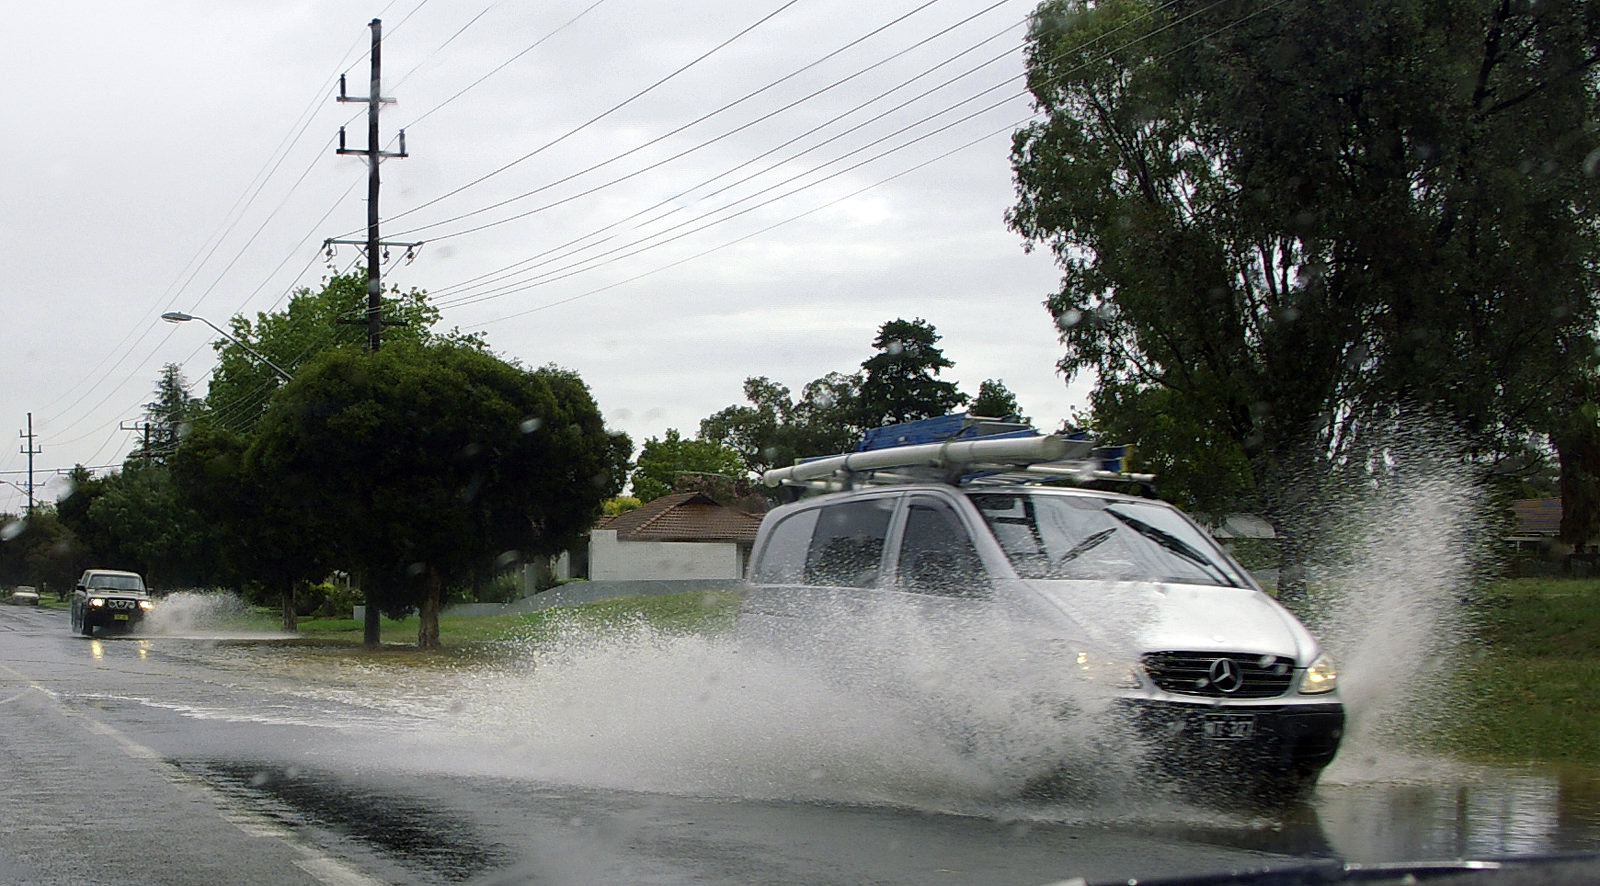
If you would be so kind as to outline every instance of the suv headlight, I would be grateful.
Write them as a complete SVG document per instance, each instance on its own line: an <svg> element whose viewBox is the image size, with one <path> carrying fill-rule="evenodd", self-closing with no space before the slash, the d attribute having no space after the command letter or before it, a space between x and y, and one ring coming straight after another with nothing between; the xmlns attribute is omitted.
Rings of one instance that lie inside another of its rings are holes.
<svg viewBox="0 0 1600 886"><path fill-rule="evenodd" d="M1318 656L1304 672L1300 681L1299 691L1303 694L1320 694L1333 691L1337 686L1337 672L1332 660L1324 653Z"/></svg>
<svg viewBox="0 0 1600 886"><path fill-rule="evenodd" d="M98 597L94 597L89 600L89 605L92 607L100 607L104 606L105 602L104 598Z"/></svg>
<svg viewBox="0 0 1600 886"><path fill-rule="evenodd" d="M149 600L141 600L137 603L140 609L146 611L153 609L153 602Z"/></svg>

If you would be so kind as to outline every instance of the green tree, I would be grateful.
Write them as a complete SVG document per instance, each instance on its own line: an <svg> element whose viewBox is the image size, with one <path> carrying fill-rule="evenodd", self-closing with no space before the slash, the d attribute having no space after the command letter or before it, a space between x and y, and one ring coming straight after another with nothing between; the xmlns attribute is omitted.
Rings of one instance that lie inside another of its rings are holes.
<svg viewBox="0 0 1600 886"><path fill-rule="evenodd" d="M156 399L145 405L145 420L148 426L141 457L161 464L176 449L182 437L190 431L191 423L202 409L202 400L190 395L181 367L176 364L166 364L158 381L155 393Z"/></svg>
<svg viewBox="0 0 1600 886"><path fill-rule="evenodd" d="M1014 393L1009 390L1001 380L989 379L981 382L978 394L969 404L968 409L970 414L981 417L1002 419L1010 417L1024 424L1031 424L1031 419L1023 414Z"/></svg>
<svg viewBox="0 0 1600 886"><path fill-rule="evenodd" d="M219 358L205 399L213 420L238 431L247 432L265 411L268 398L285 382L273 365L293 376L301 364L331 349L363 350L367 344L365 321L367 298L365 273L351 273L328 278L320 290L305 288L295 291L282 311L258 313L254 320L238 315L229 320L230 333L238 342L219 340L214 345ZM443 335L432 331L441 315L421 290L402 291L392 286L383 296L384 344L424 343L440 340L482 344L480 339L454 331Z"/></svg>
<svg viewBox="0 0 1600 886"><path fill-rule="evenodd" d="M758 477L765 470L791 462L793 457L786 449L782 434L792 420L794 406L789 389L765 377L750 377L745 380L743 390L749 405L731 405L700 421L699 439L715 441L731 448L739 455L748 471Z"/></svg>
<svg viewBox="0 0 1600 886"><path fill-rule="evenodd" d="M83 516L93 528L88 537L106 540L96 552L112 556L111 564L141 572L152 586L172 588L204 583L207 578L205 551L206 528L195 513L182 506L169 470L163 464L147 463L134 457L119 471L98 480L98 487Z"/></svg>
<svg viewBox="0 0 1600 886"><path fill-rule="evenodd" d="M168 462L181 506L197 515L206 537L205 554L216 576L237 586L251 599L279 604L284 631L297 630L296 587L325 578L335 565L333 540L338 527L329 524L322 514L285 495L279 495L278 478L253 469L247 458L249 439L225 429L203 425L187 436Z"/></svg>
<svg viewBox="0 0 1600 886"><path fill-rule="evenodd" d="M932 325L921 319L911 320L896 319L883 324L873 342L876 353L861 364L863 372L856 401L857 423L862 429L948 414L967 401L954 383L936 378L940 372L954 365L936 345L940 337Z"/></svg>
<svg viewBox="0 0 1600 886"><path fill-rule="evenodd" d="M277 494L335 526L337 553L358 568L369 607L365 642L378 643L377 614L421 610L420 647L436 646L443 587L467 579L486 562L508 562L562 551L592 526L604 500L617 494L626 456L625 442L606 432L598 409L577 375L554 367L528 371L461 342L389 344L376 353L336 348L301 366L293 382L271 401L247 456L262 478L271 478Z"/></svg>
<svg viewBox="0 0 1600 886"><path fill-rule="evenodd" d="M58 594L71 587L84 567L81 561L81 551L71 531L59 520L54 508L43 502L26 515L0 514L0 585L33 585L43 594L50 590Z"/></svg>
<svg viewBox="0 0 1600 886"><path fill-rule="evenodd" d="M726 486L728 494L739 495L746 484L748 472L739 453L723 443L701 439L683 439L678 430L669 428L662 439L648 438L641 448L635 468L630 477L633 493L641 502L648 502L667 494L684 490L683 482L689 477L719 477L727 479L724 484L711 484L717 487Z"/></svg>
<svg viewBox="0 0 1600 886"><path fill-rule="evenodd" d="M854 444L861 430L856 421L855 407L861 377L833 372L806 385L797 401L788 388L763 377L747 378L743 386L749 405L731 405L700 421L699 439L723 444L737 453L752 476L770 469L793 464L797 459L846 451Z"/></svg>
<svg viewBox="0 0 1600 886"><path fill-rule="evenodd" d="M200 400L189 395L180 367L168 363L157 381L155 401L145 404L145 430L140 446L129 454L121 470L95 479L80 465L72 471L70 489L57 503L58 520L73 536L71 559L139 571L154 585L171 587L202 582L213 574L207 539L209 527L180 503L166 464L200 411Z"/></svg>
<svg viewBox="0 0 1600 886"><path fill-rule="evenodd" d="M85 560L84 568L89 568L87 562L108 563L122 562L121 553L110 535L89 517L89 509L104 490L105 478L96 478L90 470L80 464L69 471L65 490L59 495L56 504L57 519L74 536Z"/></svg>
<svg viewBox="0 0 1600 886"><path fill-rule="evenodd" d="M1192 408L1194 402L1166 388L1153 386L1102 384L1090 396L1090 427L1103 442L1131 447L1128 471L1154 474L1161 497L1190 512L1223 517L1256 500L1248 459L1241 445L1207 423L1213 418Z"/></svg>
<svg viewBox="0 0 1600 886"><path fill-rule="evenodd" d="M638 498L630 495L623 495L607 499L602 506L602 513L608 516L615 516L638 508L643 504Z"/></svg>
<svg viewBox="0 0 1600 886"><path fill-rule="evenodd" d="M1102 399L1106 421L1129 424L1160 417L1147 409L1182 401L1186 427L1244 453L1258 505L1279 529L1290 577L1314 530L1305 507L1337 465L1361 461L1361 450L1414 412L1440 416L1464 436L1470 457L1489 465L1524 455L1531 432L1548 432L1575 409L1573 375L1592 371L1600 232L1595 228L1596 61L1600 59L1600 18L1585 4L1319 0L1267 7L1242 3L1046 0L1033 16L1027 58L1029 85L1044 119L1016 133L1012 157L1019 197L1007 221L1032 244L1050 247L1064 271L1061 290L1048 300L1067 350L1060 365L1069 375L1089 371L1117 394Z"/></svg>

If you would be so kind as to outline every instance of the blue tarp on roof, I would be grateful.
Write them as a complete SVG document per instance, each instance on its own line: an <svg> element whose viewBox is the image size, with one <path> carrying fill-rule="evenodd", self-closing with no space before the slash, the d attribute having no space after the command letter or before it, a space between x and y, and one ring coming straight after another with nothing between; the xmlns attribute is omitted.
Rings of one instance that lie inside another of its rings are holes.
<svg viewBox="0 0 1600 886"><path fill-rule="evenodd" d="M1023 437L1038 436L1032 428L1016 423L974 417L966 412L900 423L867 430L854 449L859 452L930 443L939 443L957 439Z"/></svg>

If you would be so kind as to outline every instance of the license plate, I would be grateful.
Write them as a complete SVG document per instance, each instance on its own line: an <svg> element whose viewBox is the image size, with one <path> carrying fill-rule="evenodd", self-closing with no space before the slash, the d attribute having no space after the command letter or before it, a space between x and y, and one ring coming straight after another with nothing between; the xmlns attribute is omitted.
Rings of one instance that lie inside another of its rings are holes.
<svg viewBox="0 0 1600 886"><path fill-rule="evenodd" d="M118 613L113 616L113 621L130 621L130 615L125 613Z"/></svg>
<svg viewBox="0 0 1600 886"><path fill-rule="evenodd" d="M1202 735L1206 740L1227 741L1241 741L1253 738L1255 715L1247 714L1218 714L1208 715L1202 720Z"/></svg>

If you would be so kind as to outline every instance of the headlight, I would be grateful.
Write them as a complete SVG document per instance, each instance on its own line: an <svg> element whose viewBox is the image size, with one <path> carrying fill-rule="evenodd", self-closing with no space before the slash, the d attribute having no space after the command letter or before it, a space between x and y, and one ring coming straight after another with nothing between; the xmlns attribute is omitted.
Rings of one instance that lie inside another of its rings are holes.
<svg viewBox="0 0 1600 886"><path fill-rule="evenodd" d="M94 597L89 600L89 605L92 607L102 607L105 603L104 598Z"/></svg>
<svg viewBox="0 0 1600 886"><path fill-rule="evenodd" d="M1128 689L1136 689L1141 687L1136 667L1124 659L1119 659L1106 654L1080 650L1075 655L1074 660L1080 675L1092 682L1103 686Z"/></svg>
<svg viewBox="0 0 1600 886"><path fill-rule="evenodd" d="M153 602L149 600L140 600L138 604L140 609L147 611L153 609Z"/></svg>
<svg viewBox="0 0 1600 886"><path fill-rule="evenodd" d="M1320 694L1332 691L1337 687L1337 671L1331 659L1325 655L1320 655L1305 671L1300 680L1300 693L1305 694Z"/></svg>

